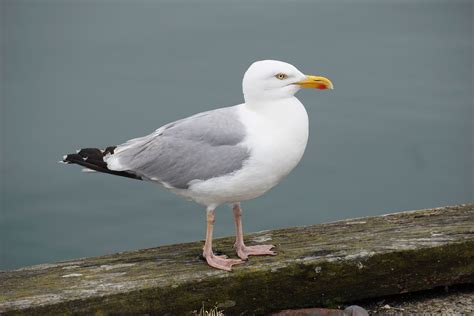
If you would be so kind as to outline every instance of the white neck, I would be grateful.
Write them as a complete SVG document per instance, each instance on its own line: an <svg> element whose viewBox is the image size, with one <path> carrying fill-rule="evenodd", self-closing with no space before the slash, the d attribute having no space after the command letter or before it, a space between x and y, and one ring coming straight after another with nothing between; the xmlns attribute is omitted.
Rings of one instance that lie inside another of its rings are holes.
<svg viewBox="0 0 474 316"><path fill-rule="evenodd" d="M290 111L296 107L301 107L303 106L299 100L295 96L290 96L290 97L271 100L260 101L256 102L247 102L244 104L246 108L253 112L270 117L277 115L280 115L289 111Z"/></svg>

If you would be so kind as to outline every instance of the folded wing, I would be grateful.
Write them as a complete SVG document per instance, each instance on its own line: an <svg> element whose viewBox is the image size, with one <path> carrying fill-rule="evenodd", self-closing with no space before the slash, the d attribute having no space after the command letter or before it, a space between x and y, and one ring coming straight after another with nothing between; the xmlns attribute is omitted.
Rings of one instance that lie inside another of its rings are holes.
<svg viewBox="0 0 474 316"><path fill-rule="evenodd" d="M245 128L238 118L237 107L229 107L198 114L194 116L168 124L149 135L131 140L115 148L114 153L107 154L104 159L109 170L132 173L142 178L160 182L167 186L183 189L187 188L192 180L204 180L232 173L242 168L245 161L249 156L248 150L242 143L245 138Z"/></svg>

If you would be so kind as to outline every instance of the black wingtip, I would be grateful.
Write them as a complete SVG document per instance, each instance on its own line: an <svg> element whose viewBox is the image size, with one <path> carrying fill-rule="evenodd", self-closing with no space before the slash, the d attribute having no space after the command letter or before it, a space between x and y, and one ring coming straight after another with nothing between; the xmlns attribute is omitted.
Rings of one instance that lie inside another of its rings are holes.
<svg viewBox="0 0 474 316"><path fill-rule="evenodd" d="M109 146L103 151L99 149L95 148L84 148L77 151L77 153L70 154L63 156L63 160L58 162L66 164L77 164L89 169L96 171L135 179L142 180L141 177L131 172L123 171L116 171L108 169L107 164L103 159L105 155L109 154L113 154L116 146Z"/></svg>

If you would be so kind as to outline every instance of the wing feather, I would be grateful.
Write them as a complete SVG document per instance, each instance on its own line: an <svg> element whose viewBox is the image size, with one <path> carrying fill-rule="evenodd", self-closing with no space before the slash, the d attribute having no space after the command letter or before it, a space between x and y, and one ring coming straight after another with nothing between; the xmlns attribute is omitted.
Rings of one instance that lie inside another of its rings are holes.
<svg viewBox="0 0 474 316"><path fill-rule="evenodd" d="M119 171L129 171L148 179L161 182L173 187L183 189L187 188L192 180L205 180L234 172L240 169L245 161L249 156L249 150L241 143L245 138L245 127L238 118L237 108L235 106L206 112L165 125L151 134L140 138L133 139L117 147L113 154L109 154L104 158L109 169Z"/></svg>

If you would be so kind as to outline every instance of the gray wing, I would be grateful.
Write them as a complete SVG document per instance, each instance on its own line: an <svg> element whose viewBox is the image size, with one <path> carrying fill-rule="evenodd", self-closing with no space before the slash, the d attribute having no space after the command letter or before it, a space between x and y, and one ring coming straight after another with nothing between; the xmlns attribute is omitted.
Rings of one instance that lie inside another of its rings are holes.
<svg viewBox="0 0 474 316"><path fill-rule="evenodd" d="M149 135L144 137L131 140L117 147L113 154L106 156L105 160L109 169L120 171L129 171L151 180L162 182L172 187L184 189L188 187L190 180L205 180L231 173L240 169L249 155L248 149L240 144L245 137L245 126L239 121L235 106L201 113L166 125Z"/></svg>

